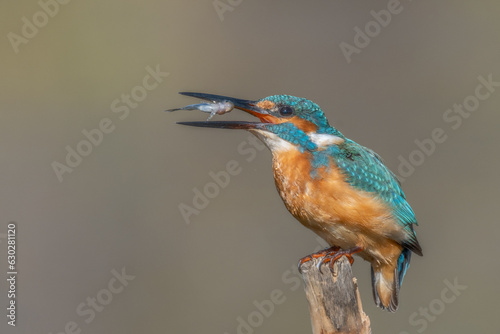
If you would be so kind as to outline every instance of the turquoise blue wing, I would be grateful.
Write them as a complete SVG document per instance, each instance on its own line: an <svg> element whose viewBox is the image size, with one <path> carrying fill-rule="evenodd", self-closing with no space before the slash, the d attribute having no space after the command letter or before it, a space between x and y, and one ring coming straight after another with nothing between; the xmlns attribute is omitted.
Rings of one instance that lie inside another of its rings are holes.
<svg viewBox="0 0 500 334"><path fill-rule="evenodd" d="M337 164L345 174L349 183L354 187L361 190L373 193L391 207L395 216L400 224L404 226L407 233L407 238L403 241L403 245L417 254L422 255L422 251L420 246L417 241L413 226L418 224L414 212L406 200L406 197L397 178L384 164L382 160L375 152L352 141L346 140L345 144L338 146L334 153Z"/></svg>

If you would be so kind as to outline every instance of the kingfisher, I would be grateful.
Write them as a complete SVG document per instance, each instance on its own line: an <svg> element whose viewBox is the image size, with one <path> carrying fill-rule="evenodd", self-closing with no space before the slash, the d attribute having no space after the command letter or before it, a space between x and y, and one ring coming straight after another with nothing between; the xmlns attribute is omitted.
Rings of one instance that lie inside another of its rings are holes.
<svg viewBox="0 0 500 334"><path fill-rule="evenodd" d="M346 137L338 129L330 125L321 108L310 100L288 95L272 95L256 101L203 93L182 92L180 94L217 103L232 103L235 108L242 110L258 118L259 122L229 121L179 122L178 124L200 127L247 130L260 139L271 150L275 185L288 211L302 224L324 239L331 247L325 250L308 256L300 260L299 265L314 258L321 258L320 265L327 262L331 265L342 256L347 256L352 265L354 253L370 263L373 294L375 304L382 309L394 312L398 309L400 287L409 266L412 252L422 257L422 250L413 228L417 223L414 212L408 203L397 177L386 167L378 154Z"/></svg>

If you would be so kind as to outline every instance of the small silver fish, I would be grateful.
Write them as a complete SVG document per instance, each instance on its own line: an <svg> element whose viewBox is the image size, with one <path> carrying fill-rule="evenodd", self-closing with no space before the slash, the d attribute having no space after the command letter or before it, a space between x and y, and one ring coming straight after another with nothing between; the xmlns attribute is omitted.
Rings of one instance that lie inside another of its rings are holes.
<svg viewBox="0 0 500 334"><path fill-rule="evenodd" d="M170 112L180 110L198 110L211 114L207 119L207 121L211 119L214 115L222 115L229 112L234 108L234 104L230 101L224 100L225 101L208 103L206 102L197 104L193 104L180 108L169 109L165 111Z"/></svg>

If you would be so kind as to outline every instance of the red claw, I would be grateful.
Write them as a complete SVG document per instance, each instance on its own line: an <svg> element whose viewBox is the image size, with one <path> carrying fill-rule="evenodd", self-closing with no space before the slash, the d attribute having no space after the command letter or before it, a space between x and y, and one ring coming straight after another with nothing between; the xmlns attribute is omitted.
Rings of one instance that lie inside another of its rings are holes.
<svg viewBox="0 0 500 334"><path fill-rule="evenodd" d="M337 246L332 246L332 247L322 250L316 253L314 253L300 259L298 265L298 269L300 273L302 273L301 266L305 263L317 258L319 258L327 256L328 254L338 252L341 248Z"/></svg>
<svg viewBox="0 0 500 334"><path fill-rule="evenodd" d="M321 265L325 263L330 263L330 268L333 270L335 262L343 256L347 257L351 265L352 265L354 261L353 254L360 252L364 249L359 246L345 250L344 250L337 246L334 246L329 248L313 254L307 256L299 260L298 266L300 274L301 272L302 274L301 267L303 264L316 258L323 258L317 263L317 268L321 270Z"/></svg>

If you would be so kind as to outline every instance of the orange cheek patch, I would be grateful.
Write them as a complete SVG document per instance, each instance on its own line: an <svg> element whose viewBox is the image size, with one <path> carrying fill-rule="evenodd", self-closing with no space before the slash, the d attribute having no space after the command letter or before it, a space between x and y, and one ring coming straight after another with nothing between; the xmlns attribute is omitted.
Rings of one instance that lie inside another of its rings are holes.
<svg viewBox="0 0 500 334"><path fill-rule="evenodd" d="M284 121L288 121L292 123L298 128L305 132L306 133L311 132L315 132L318 128L315 124L311 122L301 118L297 116L295 116L289 119L284 119Z"/></svg>
<svg viewBox="0 0 500 334"><path fill-rule="evenodd" d="M257 106L258 107L262 109L269 110L275 107L275 103L271 101L267 100L262 100L264 101L261 101L256 104Z"/></svg>

